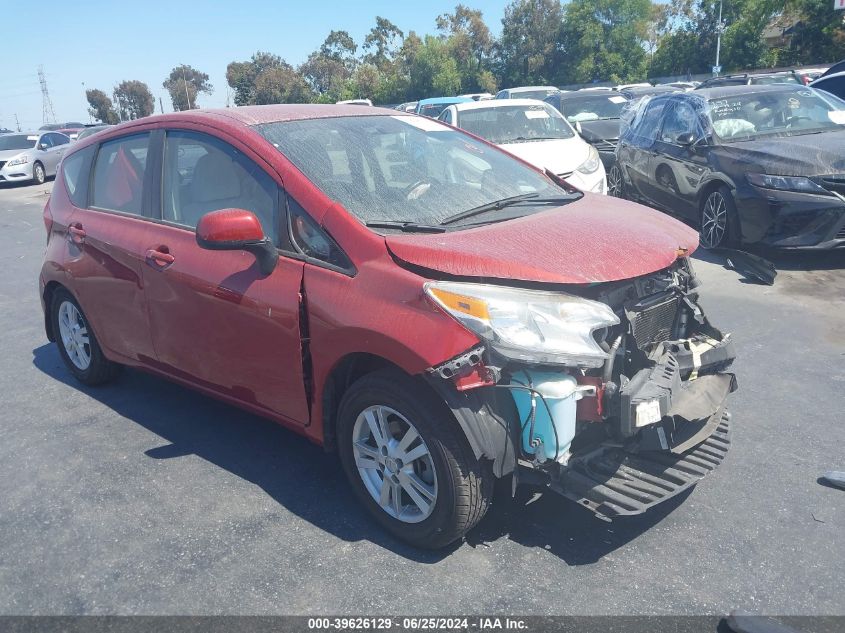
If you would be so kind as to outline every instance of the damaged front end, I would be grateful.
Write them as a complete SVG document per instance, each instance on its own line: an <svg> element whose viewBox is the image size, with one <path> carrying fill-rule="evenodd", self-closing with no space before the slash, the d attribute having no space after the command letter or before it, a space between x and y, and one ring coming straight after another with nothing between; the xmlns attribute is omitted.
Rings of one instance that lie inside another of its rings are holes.
<svg viewBox="0 0 845 633"><path fill-rule="evenodd" d="M545 486L604 517L640 513L692 486L721 463L729 446L729 414L726 409L726 396L737 388L734 375L726 372L735 357L732 340L710 324L698 303L697 282L687 258L682 256L668 268L640 278L579 288L578 293L507 289L471 284L434 282L425 288L431 299L483 339L480 346L429 371L429 378L454 412L477 456L490 458L497 477L512 473L516 482Z"/></svg>

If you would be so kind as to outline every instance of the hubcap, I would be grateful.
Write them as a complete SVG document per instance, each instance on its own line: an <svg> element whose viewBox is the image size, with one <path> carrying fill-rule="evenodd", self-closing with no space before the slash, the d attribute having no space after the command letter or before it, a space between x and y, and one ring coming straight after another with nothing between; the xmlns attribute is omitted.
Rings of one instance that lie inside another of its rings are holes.
<svg viewBox="0 0 845 633"><path fill-rule="evenodd" d="M86 324L81 314L74 304L68 301L63 301L60 305L58 313L58 323L63 346L72 363L83 372L91 365L91 348Z"/></svg>
<svg viewBox="0 0 845 633"><path fill-rule="evenodd" d="M35 169L36 171L36 178L39 182L44 180L44 172L43 168L39 165L36 165Z"/></svg>
<svg viewBox="0 0 845 633"><path fill-rule="evenodd" d="M727 226L727 205L722 194L715 192L710 194L705 203L702 216L702 223L700 231L700 240L703 246L707 248L713 248L718 246L723 240Z"/></svg>
<svg viewBox="0 0 845 633"><path fill-rule="evenodd" d="M611 196L620 197L621 195L621 182L622 176L618 166L614 165L611 169L608 175L608 191Z"/></svg>
<svg viewBox="0 0 845 633"><path fill-rule="evenodd" d="M431 455L427 446L414 426L401 414L389 407L377 405L366 408L358 415L353 428L353 454L358 471L367 490L373 498L388 515L406 523L417 523L427 518L433 510L437 499L437 479Z"/></svg>

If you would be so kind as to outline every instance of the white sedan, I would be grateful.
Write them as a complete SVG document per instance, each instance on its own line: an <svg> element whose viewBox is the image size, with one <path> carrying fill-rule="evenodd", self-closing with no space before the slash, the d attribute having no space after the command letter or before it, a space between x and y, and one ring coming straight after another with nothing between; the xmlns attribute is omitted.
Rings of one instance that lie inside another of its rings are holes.
<svg viewBox="0 0 845 633"><path fill-rule="evenodd" d="M547 169L581 190L604 194L607 190L605 170L596 149L581 138L567 121L556 109L545 103L531 99L511 99L460 103L445 108L438 118L442 121L483 138L541 169Z"/></svg>

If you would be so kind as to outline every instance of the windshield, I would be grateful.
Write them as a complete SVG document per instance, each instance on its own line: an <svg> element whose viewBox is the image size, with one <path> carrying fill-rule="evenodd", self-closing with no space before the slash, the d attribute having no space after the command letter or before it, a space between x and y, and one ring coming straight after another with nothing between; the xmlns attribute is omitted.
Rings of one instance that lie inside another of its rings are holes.
<svg viewBox="0 0 845 633"><path fill-rule="evenodd" d="M21 150L34 148L37 141L38 137L33 135L17 134L10 134L6 135L0 136L0 151L13 150Z"/></svg>
<svg viewBox="0 0 845 633"><path fill-rule="evenodd" d="M845 102L835 97L810 88L795 90L746 92L708 101L708 113L715 135L724 142L734 142L772 135L789 136L827 131L845 130Z"/></svg>
<svg viewBox="0 0 845 633"><path fill-rule="evenodd" d="M538 90L516 91L511 91L511 98L543 100L559 91L555 89L536 89Z"/></svg>
<svg viewBox="0 0 845 633"><path fill-rule="evenodd" d="M458 126L495 144L502 144L552 139L563 139L572 138L575 134L571 127L552 106L542 103L534 105L501 105L460 111L458 115Z"/></svg>
<svg viewBox="0 0 845 633"><path fill-rule="evenodd" d="M536 195L538 200L552 198L578 199L579 195L570 193L506 153L435 121L412 116L386 116L378 115L291 121L259 125L254 128L277 148L329 197L339 202L351 213L364 222L404 222L422 225L435 225L456 214L514 196ZM530 201L517 209L520 216L549 207L532 207ZM502 220L494 214L482 216L485 221ZM480 222L482 218L474 217L462 223L466 225ZM515 214L517 208L509 208L505 213Z"/></svg>
<svg viewBox="0 0 845 633"><path fill-rule="evenodd" d="M561 110L565 117L572 123L583 121L606 119L619 119L625 105L628 101L625 97L618 94L605 94L561 100Z"/></svg>

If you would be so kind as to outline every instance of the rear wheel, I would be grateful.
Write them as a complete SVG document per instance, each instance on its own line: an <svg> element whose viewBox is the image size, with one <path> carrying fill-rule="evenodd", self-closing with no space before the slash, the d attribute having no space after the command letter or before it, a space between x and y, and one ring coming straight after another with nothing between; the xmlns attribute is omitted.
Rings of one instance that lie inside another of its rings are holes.
<svg viewBox="0 0 845 633"><path fill-rule="evenodd" d="M40 185L45 183L46 179L46 174L45 170L43 166L40 162L35 162L33 169L33 180L36 184Z"/></svg>
<svg viewBox="0 0 845 633"><path fill-rule="evenodd" d="M710 249L727 246L737 238L736 207L729 189L725 186L720 186L719 188L711 191L703 201L701 209L700 233L700 244L705 248Z"/></svg>
<svg viewBox="0 0 845 633"><path fill-rule="evenodd" d="M621 169L617 163L614 163L611 167L607 175L608 187L608 194L615 197L624 198L624 182Z"/></svg>
<svg viewBox="0 0 845 633"><path fill-rule="evenodd" d="M493 489L493 477L488 466L476 459L451 414L435 397L408 377L394 371L379 371L361 378L345 394L339 408L338 435L340 455L345 471L356 494L380 524L397 537L418 547L439 548L459 539L483 517L489 505Z"/></svg>
<svg viewBox="0 0 845 633"><path fill-rule="evenodd" d="M114 378L120 369L119 365L106 359L89 324L77 302L67 290L61 289L54 292L51 307L52 327L60 354L66 366L77 379L88 385L98 385L109 381Z"/></svg>

